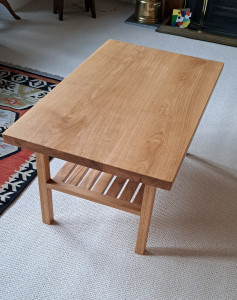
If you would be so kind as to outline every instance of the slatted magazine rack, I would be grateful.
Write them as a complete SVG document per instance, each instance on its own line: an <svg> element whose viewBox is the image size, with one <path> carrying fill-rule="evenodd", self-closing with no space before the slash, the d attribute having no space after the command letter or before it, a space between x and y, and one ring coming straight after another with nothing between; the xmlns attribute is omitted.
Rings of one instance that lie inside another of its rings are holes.
<svg viewBox="0 0 237 300"><path fill-rule="evenodd" d="M143 195L144 191L144 184L139 183L96 170L78 165L70 162L66 162L59 172L55 176L54 178L49 180L47 184L48 188L56 190L80 197L128 212L138 215L140 215Z"/></svg>

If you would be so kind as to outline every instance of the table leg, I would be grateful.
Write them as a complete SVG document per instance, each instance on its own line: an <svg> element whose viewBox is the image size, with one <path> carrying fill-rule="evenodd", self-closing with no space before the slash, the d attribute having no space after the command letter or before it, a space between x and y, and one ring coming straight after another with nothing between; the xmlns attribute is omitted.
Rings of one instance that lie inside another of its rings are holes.
<svg viewBox="0 0 237 300"><path fill-rule="evenodd" d="M64 4L64 0L58 0L58 6L59 20L62 21L63 19Z"/></svg>
<svg viewBox="0 0 237 300"><path fill-rule="evenodd" d="M89 0L89 6L91 11L92 17L92 18L96 18L96 13L95 4L95 0Z"/></svg>
<svg viewBox="0 0 237 300"><path fill-rule="evenodd" d="M58 10L58 0L53 0L53 13L56 14L57 14Z"/></svg>
<svg viewBox="0 0 237 300"><path fill-rule="evenodd" d="M0 4L3 4L11 14L16 20L21 20L21 18L17 15L15 13L7 0L0 0Z"/></svg>
<svg viewBox="0 0 237 300"><path fill-rule="evenodd" d="M146 246L149 229L150 223L153 207L156 190L156 187L145 185L142 204L141 210L140 221L138 231L135 253L140 254L144 254Z"/></svg>
<svg viewBox="0 0 237 300"><path fill-rule="evenodd" d="M52 191L52 190L47 188L46 184L47 182L50 178L50 174L49 157L43 154L37 153L36 154L37 172L39 185L40 199L41 203L42 221L47 224L51 224L54 219L53 214Z"/></svg>
<svg viewBox="0 0 237 300"><path fill-rule="evenodd" d="M85 11L88 12L89 12L90 5L89 4L89 0L85 0Z"/></svg>

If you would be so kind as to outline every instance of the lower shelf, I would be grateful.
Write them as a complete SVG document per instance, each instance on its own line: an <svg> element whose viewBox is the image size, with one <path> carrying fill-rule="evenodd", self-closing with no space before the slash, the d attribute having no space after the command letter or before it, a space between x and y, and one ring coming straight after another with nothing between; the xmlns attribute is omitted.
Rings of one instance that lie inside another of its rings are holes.
<svg viewBox="0 0 237 300"><path fill-rule="evenodd" d="M56 175L54 178L49 180L47 184L48 188L56 190L80 197L115 208L138 215L140 215L144 189L144 184L139 183L96 170L81 166L73 163L67 162Z"/></svg>

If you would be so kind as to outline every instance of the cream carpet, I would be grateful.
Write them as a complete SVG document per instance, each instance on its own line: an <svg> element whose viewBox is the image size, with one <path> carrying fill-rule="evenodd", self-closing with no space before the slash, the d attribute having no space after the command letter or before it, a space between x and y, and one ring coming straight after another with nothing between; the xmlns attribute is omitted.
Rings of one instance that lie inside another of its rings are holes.
<svg viewBox="0 0 237 300"><path fill-rule="evenodd" d="M66 76L108 38L121 40L151 47L224 62L225 66L189 150L190 155L186 156L171 193L158 189L151 224L147 247L147 256L134 255L134 251L139 217L56 192L53 196L56 223L50 227L41 222L40 203L36 179L3 215L0 220L0 250L1 256L0 271L1 281L0 300L51 299L135 299L193 299L212 300L237 299L237 95L237 52L235 48L156 33L153 29L124 24L124 20L133 13L133 5L116 1L96 0L98 19L93 19L80 8L80 3L67 2L64 22L59 22L51 12L53 3L45 1L34 1L20 9L17 13L24 19L19 22L13 20L4 8L0 7L0 60L62 76ZM62 162L55 159L51 164L53 174L58 170Z"/></svg>

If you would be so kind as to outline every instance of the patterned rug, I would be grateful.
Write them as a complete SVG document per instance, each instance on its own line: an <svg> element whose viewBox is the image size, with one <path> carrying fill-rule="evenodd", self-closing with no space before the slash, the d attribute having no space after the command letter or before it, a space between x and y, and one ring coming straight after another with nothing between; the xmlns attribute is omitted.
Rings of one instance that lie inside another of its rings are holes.
<svg viewBox="0 0 237 300"><path fill-rule="evenodd" d="M36 175L36 165L35 156L33 152L4 143L2 137L2 133L19 118L23 115L36 103L41 99L57 85L62 78L45 74L35 71L28 71L18 68L8 67L4 65L0 64L0 214L14 201L19 194L30 182Z"/></svg>

